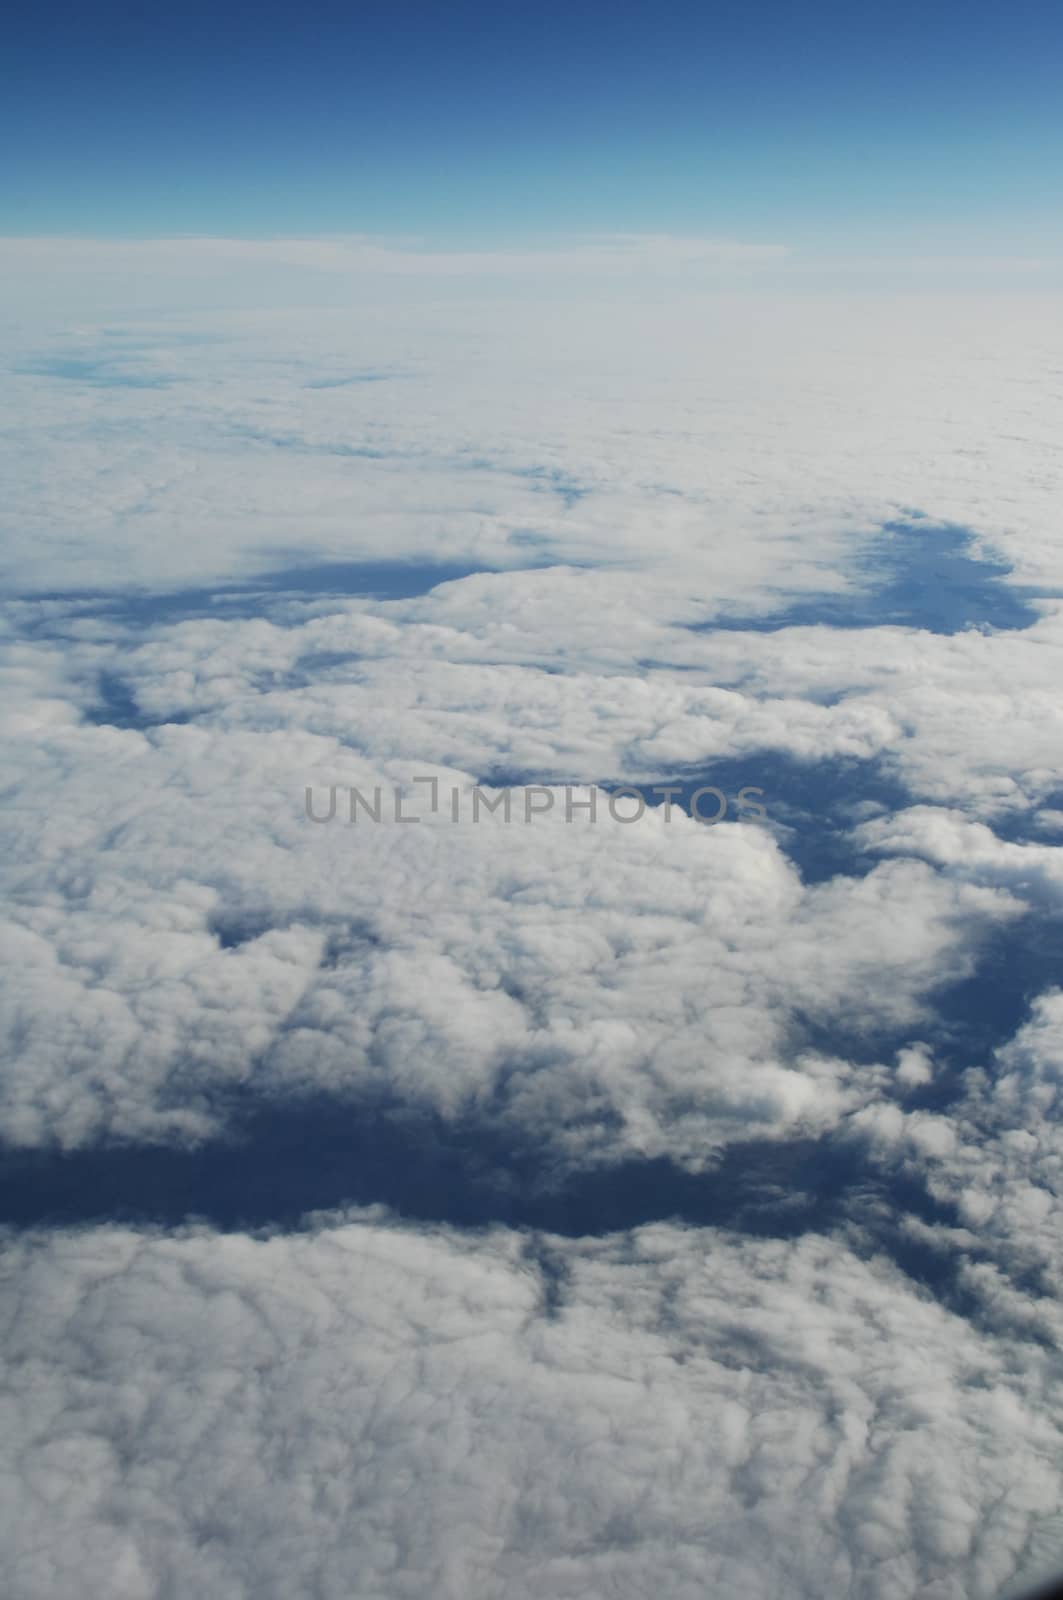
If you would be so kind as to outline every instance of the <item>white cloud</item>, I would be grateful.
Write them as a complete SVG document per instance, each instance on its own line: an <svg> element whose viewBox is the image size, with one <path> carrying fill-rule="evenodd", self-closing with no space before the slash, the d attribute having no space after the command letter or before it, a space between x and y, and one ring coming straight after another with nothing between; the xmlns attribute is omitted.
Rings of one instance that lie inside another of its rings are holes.
<svg viewBox="0 0 1063 1600"><path fill-rule="evenodd" d="M951 1058L931 1002L940 985L972 974L986 938L1058 895L1061 605L1046 598L1031 629L938 636L904 627L701 631L706 621L763 617L791 597L850 592L884 522L911 516L966 525L1025 582L1063 588L1057 537L1060 324L1047 300L749 300L694 292L686 278L771 266L756 249L621 238L550 257L456 258L371 241L149 242L120 248L15 245L18 274L59 260L164 302L166 270L202 278L184 305L245 279L253 296L383 272L411 280L370 308L85 320L10 336L3 434L21 452L9 499L3 649L5 798L2 1137L22 1147L196 1140L225 1133L233 1095L283 1108L307 1091L333 1095L338 1125L368 1099L518 1135L546 1173L663 1154L698 1175L729 1145L820 1138L859 1161L873 1198L893 1173L930 1198L895 1229L950 1276L951 1311L869 1252L857 1209L841 1236L770 1242L665 1226L606 1241L414 1232L365 1216L282 1237L94 1230L7 1238L6 1540L12 1596L473 1595L848 1595L854 1600L974 1600L1058 1559L1060 1263L1060 996L1044 994L1009 1044ZM447 793L499 768L547 778L667 777L675 768L778 758L846 773L846 808L825 816L853 874L803 882L779 831L648 815L636 825L564 823L560 801L536 822L315 827L302 814L304 785L391 786L433 772ZM484 570L411 599L373 600L252 584L320 562L436 561ZM558 279L549 295L486 292L490 274ZM175 622L130 602L128 588L173 599ZM659 304L621 280L661 270ZM109 681L119 727L92 720ZM27 599L27 594L101 589L95 600ZM241 604L211 604L219 585L243 586ZM614 285L587 304L587 275Z"/></svg>
<svg viewBox="0 0 1063 1600"><path fill-rule="evenodd" d="M8 583L38 588L227 581L301 557L434 556L508 566L540 558L621 565L657 581L679 579L723 609L764 609L767 590L841 585L839 568L871 529L913 507L994 540L1029 580L1061 584L1060 554L1050 533L1058 489L1058 312L1051 299L698 295L693 291L590 300L585 290L544 300L476 296L471 303L416 299L305 312L245 309L181 314L178 288L165 316L113 312L111 323L49 308L6 336L5 436L12 448L5 526ZM112 376L168 380L168 388L92 385L41 375L41 359L110 363ZM370 371L403 378L314 390L306 384ZM587 492L574 504L552 491L549 472Z"/></svg>
<svg viewBox="0 0 1063 1600"><path fill-rule="evenodd" d="M472 815L469 777L441 770L443 802L416 825L362 822L317 827L304 816L304 786L354 785L366 796L410 782L412 765L371 759L313 733L166 726L145 732L45 723L9 744L10 771L22 800L9 819L10 961L22 976L6 995L7 1063L1 1078L7 1138L80 1144L104 1133L158 1137L202 1133L216 1099L238 1082L267 1095L325 1089L345 1097L385 1094L446 1113L499 1114L572 1158L667 1153L696 1166L730 1140L831 1126L875 1081L810 1053L793 1058L794 1018L844 1015L858 1032L916 1025L931 987L968 969L985 931L1020 908L1007 892L941 880L923 863L885 861L866 877L805 886L766 828L739 822L703 829L679 812L648 811L634 826L615 822L602 799L598 819L566 821L563 791L549 814L525 824L518 795L513 821ZM213 929L250 917L270 929L222 951ZM347 930L343 955L325 960L328 932ZM462 792L458 825L448 815L451 786Z"/></svg>
<svg viewBox="0 0 1063 1600"><path fill-rule="evenodd" d="M545 1284L519 1235L419 1235L367 1217L288 1237L256 1238L191 1231L169 1238L112 1228L7 1241L4 1535L10 1600L60 1600L86 1591L146 1600L174 1591L221 1595L470 1595L703 1594L707 1588L760 1596L841 1594L881 1600L917 1592L942 1600L989 1600L1014 1576L1057 1502L1061 1411L1049 1361L1037 1347L974 1331L879 1261L862 1262L837 1242L811 1236L795 1246L657 1226L622 1240L544 1243L559 1280L553 1312L543 1315Z"/></svg>

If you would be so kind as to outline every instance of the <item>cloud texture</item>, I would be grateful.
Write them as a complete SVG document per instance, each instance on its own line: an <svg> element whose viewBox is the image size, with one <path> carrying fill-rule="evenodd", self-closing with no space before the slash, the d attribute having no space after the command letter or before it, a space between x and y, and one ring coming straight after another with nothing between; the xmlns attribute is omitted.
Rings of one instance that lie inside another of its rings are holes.
<svg viewBox="0 0 1063 1600"><path fill-rule="evenodd" d="M4 786L0 1156L35 1223L4 1236L3 1546L11 1600L273 1596L823 1596L978 1600L1060 1565L1060 1120L1063 567L1052 520L1059 490L1059 321L1037 300L821 300L618 287L632 259L701 271L705 251L613 240L576 264L611 283L593 305L544 284L515 301L449 262L447 295L417 284L343 311L162 310L25 327L8 337L4 438L15 443L0 620ZM307 1165L386 1127L391 1150L427 1130L494 1222L475 1228L421 1175L419 1212L341 1209L285 1230L299 1193L281 1164L268 1227L221 1227L205 1177L169 1227L148 1182L112 1217L75 1175L148 1158L254 1163L255 1116L300 1127L309 1106L332 1139ZM341 278L383 247L323 241L274 262ZM569 1207L556 1234L506 1224L520 1186ZM609 1184L652 1195L656 1224L609 1232ZM613 785L674 785L679 798L624 821L607 800ZM687 813L696 786L720 790L727 819L705 827ZM382 797L381 821L346 818L350 789ZM512 818L472 809L511 790ZM195 243L154 256L186 271ZM952 609L920 611L927 587Z"/></svg>

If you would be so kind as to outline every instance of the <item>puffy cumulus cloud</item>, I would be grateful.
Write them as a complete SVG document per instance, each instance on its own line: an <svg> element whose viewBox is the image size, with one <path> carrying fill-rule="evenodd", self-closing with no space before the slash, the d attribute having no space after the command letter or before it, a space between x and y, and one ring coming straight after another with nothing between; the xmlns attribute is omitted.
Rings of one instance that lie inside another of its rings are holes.
<svg viewBox="0 0 1063 1600"><path fill-rule="evenodd" d="M1039 1319L1049 1316L1058 1337L1063 1336L1063 1322L1057 1314L1063 1283L1063 994L1053 989L1036 998L1029 1019L998 1053L990 1071L971 1072L965 1102L956 1108L955 1120L962 1137L954 1157L935 1178L940 1192L957 1200L963 1220L977 1232L983 1247L992 1251L1000 1268L1022 1288L1039 1276L1042 1296L1034 1310Z"/></svg>
<svg viewBox="0 0 1063 1600"><path fill-rule="evenodd" d="M791 628L768 636L715 633L700 638L699 665L717 684L740 686L746 693L771 700L781 696L848 703L868 716L887 714L900 735L882 741L892 767L916 795L939 804L962 806L985 819L1044 809L1049 832L1055 810L1044 802L1063 782L1059 758L1063 713L1053 686L1063 668L1063 609L1057 600L1037 601L1038 618L1030 628L1004 632L970 630L946 636L897 626L856 630L821 627Z"/></svg>
<svg viewBox="0 0 1063 1600"><path fill-rule="evenodd" d="M690 631L695 601L615 573L605 577L563 568L450 581L419 601L274 601L261 597L270 617L199 618L142 632L80 610L15 606L9 612L13 717L34 673L40 717L63 716L61 696L83 710L98 706L100 674L121 685L136 715L146 721L203 718L226 728L301 728L341 737L375 756L447 763L475 773L505 770L576 778L657 776L723 759L778 752L802 763L878 761L915 795L990 820L1019 816L1051 844L1055 796L1063 783L1059 759L1060 711L1051 683L1062 669L1058 607L1026 631L937 636L910 629L804 627L774 633Z"/></svg>
<svg viewBox="0 0 1063 1600"><path fill-rule="evenodd" d="M962 812L915 806L856 829L853 844L894 857L864 876L805 885L767 830L745 826L704 830L660 810L624 827L607 814L565 822L562 790L548 816L504 825L488 816L469 826L473 775L514 768L543 776L658 775L672 767L746 755L755 785L758 753L888 760L947 765L911 712L935 672L941 698L973 695L1000 650L1034 682L1047 657L1041 633L940 638L895 630L787 630L784 634L696 635L650 614L635 643L632 580L605 586L619 620L613 661L573 625L572 655L563 655L566 619L588 615L587 574L569 569L456 581L412 602L284 602L266 618L201 618L142 631L80 602L11 608L8 878L17 900L9 947L25 975L5 1004L11 1055L4 1077L5 1136L20 1143L83 1143L99 1136L197 1137L217 1127L233 1091L388 1096L454 1116L501 1117L577 1157L669 1154L697 1166L730 1140L822 1131L864 1106L876 1149L933 1146L935 1126L901 1136L877 1097L888 1076L806 1047L801 1031L922 1030L932 990L969 972L987 926L1018 914L1055 870L1053 845L1010 845ZM438 777L444 807L415 828L367 823L316 829L301 813L303 789L350 785L386 796L416 775ZM669 637L759 668L727 688L668 670L632 671L632 658ZM1028 733L1041 741L1027 768L1045 786L1052 774L1040 701L998 758L1008 768ZM101 682L123 685L132 705L100 709ZM780 667L793 650L796 693L785 693ZM462 824L447 820L449 788L461 791ZM902 1091L916 1086L914 1056L894 1077ZM968 785L981 754L961 741ZM90 711L141 727L85 721ZM849 674L851 694L822 693ZM545 661L526 663L537 637Z"/></svg>
<svg viewBox="0 0 1063 1600"><path fill-rule="evenodd" d="M472 1596L700 1596L708 1592L885 1600L993 1600L1022 1569L1057 1560L1062 1409L1054 1356L1033 1342L979 1330L941 1307L882 1260L861 1260L837 1240L812 1235L793 1245L662 1226L599 1241L538 1240L500 1230L473 1238L408 1231L366 1213L279 1238L186 1231L170 1238L117 1228L7 1239L5 1252L2 1524L9 1600L61 1600L88 1592L135 1600L192 1592L204 1596Z"/></svg>
<svg viewBox="0 0 1063 1600"><path fill-rule="evenodd" d="M1063 670L1063 611L1056 602L1041 602L1041 619L1028 629L936 635L911 628L788 627L777 632L699 630L709 604L687 582L560 566L540 571L475 575L442 584L419 599L384 601L246 594L243 604L265 609L264 616L205 616L144 630L114 611L87 615L84 605L9 606L11 717L31 692L41 718L64 715L62 697L84 710L98 704L100 674L119 685L142 721L200 718L228 728L301 728L341 737L377 757L441 762L479 773L502 769L578 778L659 776L679 768L772 751L803 763L876 761L917 798L988 820L1019 818L1051 844L1063 774L1059 759L1063 717L1053 685Z"/></svg>
<svg viewBox="0 0 1063 1600"><path fill-rule="evenodd" d="M10 342L1 433L20 450L7 505L3 652L5 820L0 1138L18 1147L202 1140L231 1130L233 1107L329 1095L341 1119L372 1103L505 1135L550 1174L663 1154L697 1176L732 1144L823 1138L832 1158L858 1154L871 1199L845 1212L843 1237L780 1242L661 1227L602 1241L411 1232L362 1215L284 1237L94 1231L6 1238L3 1531L12 1598L283 1595L842 1595L858 1600L971 1600L1063 1558L1058 1534L1061 1295L1060 996L1047 992L1009 1043L957 1060L938 1050L934 992L973 973L986 937L1057 895L1062 607L1042 597L1033 627L937 635L911 627L755 627L794 598L855 593L893 520L964 525L1011 564L1013 581L1059 590L1059 319L1035 302L742 301L672 292L666 300L394 296L370 311L181 316L25 330ZM475 780L661 778L767 756L847 770L840 873L802 878L792 834L747 822L703 828L676 812L565 821L563 792L534 820L470 817ZM870 1253L877 1196L926 1200L891 1230L947 1280L949 1311ZM302 804L335 785L384 794L385 820L314 825ZM351 244L281 251L272 265L337 278ZM422 821L406 827L389 814L395 784Z"/></svg>
<svg viewBox="0 0 1063 1600"><path fill-rule="evenodd" d="M575 1156L668 1153L696 1166L729 1140L825 1128L875 1090L877 1079L801 1046L801 1027L840 1015L857 1034L916 1027L934 986L969 971L985 932L1021 909L1008 891L942 878L923 862L886 860L865 876L805 885L768 830L751 822L701 827L678 810L648 809L636 822L620 823L599 794L596 818L566 806L590 794L556 789L531 798L553 808L526 821L527 791L491 797L511 810L473 815L473 782L460 770L433 769L441 787L438 812L406 764L375 762L336 739L305 732L172 724L142 730L42 721L10 738L7 873L11 904L6 936L14 981L5 986L4 1136L16 1142L79 1144L99 1136L196 1137L224 1112L226 1097L239 1086L254 1092L388 1096L450 1115L501 1117ZM381 821L346 821L348 788L381 805ZM305 788L319 817L335 784L338 817L322 826L305 815ZM395 785L419 822L407 827L393 819Z"/></svg>
<svg viewBox="0 0 1063 1600"><path fill-rule="evenodd" d="M95 1230L6 1237L1 1517L11 1598L233 1596L846 1595L852 1600L975 1600L1063 1559L1059 1528L1061 1290L1060 995L1045 993L1010 1043L961 1061L938 1059L934 991L973 972L985 936L1057 894L1063 607L1043 597L1031 628L936 635L907 626L754 628L794 598L851 595L872 580L886 523L959 524L1011 564L1013 582L1063 589L1058 539L1060 318L1046 301L710 297L673 278L737 256L681 242L618 240L551 265L552 293L481 294L498 262L413 259L368 240L236 248L240 267L340 284L349 273L435 274L435 285L328 312L144 315L7 332L0 434L19 454L6 476L3 643L5 830L0 1136L18 1147L202 1140L228 1131L233 1106L330 1095L340 1118L371 1102L504 1132L548 1173L665 1154L695 1175L732 1144L829 1136L832 1157L857 1151L868 1183L896 1173L930 1198L892 1228L947 1280L949 1310L869 1251L876 1191L839 1237L779 1242L662 1226L603 1241L413 1232L364 1215L283 1237ZM806 882L770 828L648 813L633 825L563 815L468 820L476 778L644 779L746 759L751 785L764 756L849 767L852 875ZM303 815L303 790L406 786L422 822L317 826ZM192 241L166 250L210 293L218 260ZM658 303L619 284L632 265L671 275ZM613 287L578 304L556 275L591 271ZM438 777L443 807L430 816L416 775Z"/></svg>
<svg viewBox="0 0 1063 1600"><path fill-rule="evenodd" d="M903 734L887 708L856 699L826 706L798 696L760 696L638 666L632 639L634 591L629 581L615 620L599 611L597 659L587 662L580 635L591 636L583 577L555 572L490 580L498 597L490 636L395 615L396 605L345 606L308 619L194 620L155 630L145 643L120 635L108 649L102 639L36 645L38 670L58 682L66 665L72 702L87 710L98 704L97 676L120 678L143 721L208 719L213 727L285 730L293 726L343 738L374 756L452 764L473 772L517 771L582 779L660 775L720 758L777 750L801 760L869 759L890 748ZM525 616L521 638L508 620L510 602L531 589L535 608L550 617L550 638L529 638L527 609L519 597L512 608ZM643 619L648 646L667 641L666 626ZM478 590L480 579L444 584L442 596ZM567 644L563 618L574 619Z"/></svg>
<svg viewBox="0 0 1063 1600"><path fill-rule="evenodd" d="M965 875L1006 884L1021 890L1025 895L1057 905L1063 885L1063 849L1051 844L1017 843L1001 839L987 824L972 820L959 810L919 805L865 822L856 831L856 836L872 851L920 858Z"/></svg>
<svg viewBox="0 0 1063 1600"><path fill-rule="evenodd" d="M880 1097L856 1109L845 1121L844 1137L861 1141L874 1165L916 1176L935 1200L950 1209L955 1221L932 1221L908 1215L901 1224L905 1233L934 1256L984 1325L1016 1330L1055 1350L1063 1339L1063 996L1054 988L1039 995L1013 1037L963 1073L957 1087L932 1110ZM933 1080L933 1068L925 1051L914 1065L909 1051L897 1071L913 1091Z"/></svg>

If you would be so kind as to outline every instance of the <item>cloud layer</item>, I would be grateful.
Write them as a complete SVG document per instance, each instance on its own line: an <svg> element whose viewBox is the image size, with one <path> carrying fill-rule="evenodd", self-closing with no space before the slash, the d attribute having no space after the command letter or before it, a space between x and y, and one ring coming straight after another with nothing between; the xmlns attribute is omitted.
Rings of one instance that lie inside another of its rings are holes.
<svg viewBox="0 0 1063 1600"><path fill-rule="evenodd" d="M4 437L20 450L8 506L2 629L4 817L0 1086L0 1197L25 1184L23 1217L102 1216L79 1172L132 1172L120 1214L80 1228L9 1228L4 1241L3 1546L12 1600L164 1596L705 1595L979 1598L1063 1563L1059 1516L1061 832L1058 316L1039 301L710 297L684 276L723 267L720 251L673 241L617 240L552 267L603 282L594 305L554 289L488 291L479 262L439 263L352 241L249 247L246 309L191 312L218 288L200 242L136 247L140 313L25 327L8 338ZM211 1215L207 1159L251 1173L256 1126L331 1129L300 1161L341 1173L380 1128L382 1145L487 1197L468 1219L420 1174L386 1191L422 1205L292 1220L280 1169L268 1228L148 1225ZM442 275L343 311L254 310L265 269L336 280L409 263ZM708 1216L609 1233L608 1184L658 1188L642 1216ZM610 785L674 783L680 798L624 822L607 802ZM154 1208L147 1161L186 1162L187 1203ZM697 785L719 787L729 814L709 828L687 814ZM565 1214L556 1235L501 1225L522 1184L523 1217ZM147 257L205 280L172 302ZM620 282L631 265L674 272L658 297ZM346 820L350 789L381 798L382 820ZM339 794L333 822L306 817L305 791ZM919 611L919 585L949 589L950 607ZM513 816L472 810L512 789ZM744 786L760 791L761 816L735 805ZM709 1206L733 1174L735 1204Z"/></svg>
<svg viewBox="0 0 1063 1600"><path fill-rule="evenodd" d="M467 1241L442 1233L416 1235L361 1217L288 1237L138 1235L118 1228L23 1239L8 1249L6 1439L20 1465L3 1496L11 1600L59 1600L89 1590L129 1600L192 1589L206 1597L307 1595L644 1595L650 1587L672 1600L716 1590L759 1596L845 1594L865 1600L989 1600L1031 1558L1034 1527L1058 1504L1061 1416L1054 1357L971 1327L912 1290L893 1269L814 1235L795 1247L662 1227L595 1244L536 1243L501 1231Z"/></svg>

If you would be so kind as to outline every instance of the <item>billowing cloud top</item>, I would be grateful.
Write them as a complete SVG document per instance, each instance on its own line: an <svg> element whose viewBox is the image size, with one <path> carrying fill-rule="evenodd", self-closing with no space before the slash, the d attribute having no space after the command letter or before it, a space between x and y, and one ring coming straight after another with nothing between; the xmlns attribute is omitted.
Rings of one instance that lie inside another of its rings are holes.
<svg viewBox="0 0 1063 1600"><path fill-rule="evenodd" d="M621 238L495 262L360 240L9 245L20 280L53 258L97 276L94 296L134 282L138 310L24 324L7 338L4 438L18 447L4 517L4 819L0 1103L5 1348L3 1540L12 1599L274 1595L791 1595L984 1600L1063 1563L1059 1517L1060 1119L1063 562L1057 537L1060 321L1036 299L839 299L707 291L713 276L776 270L778 252L758 246ZM284 289L384 274L390 287L372 306L291 310ZM290 309L234 309L224 297L245 267L250 297ZM506 274L555 279L554 290L484 289ZM658 298L625 280L662 272Z"/></svg>

